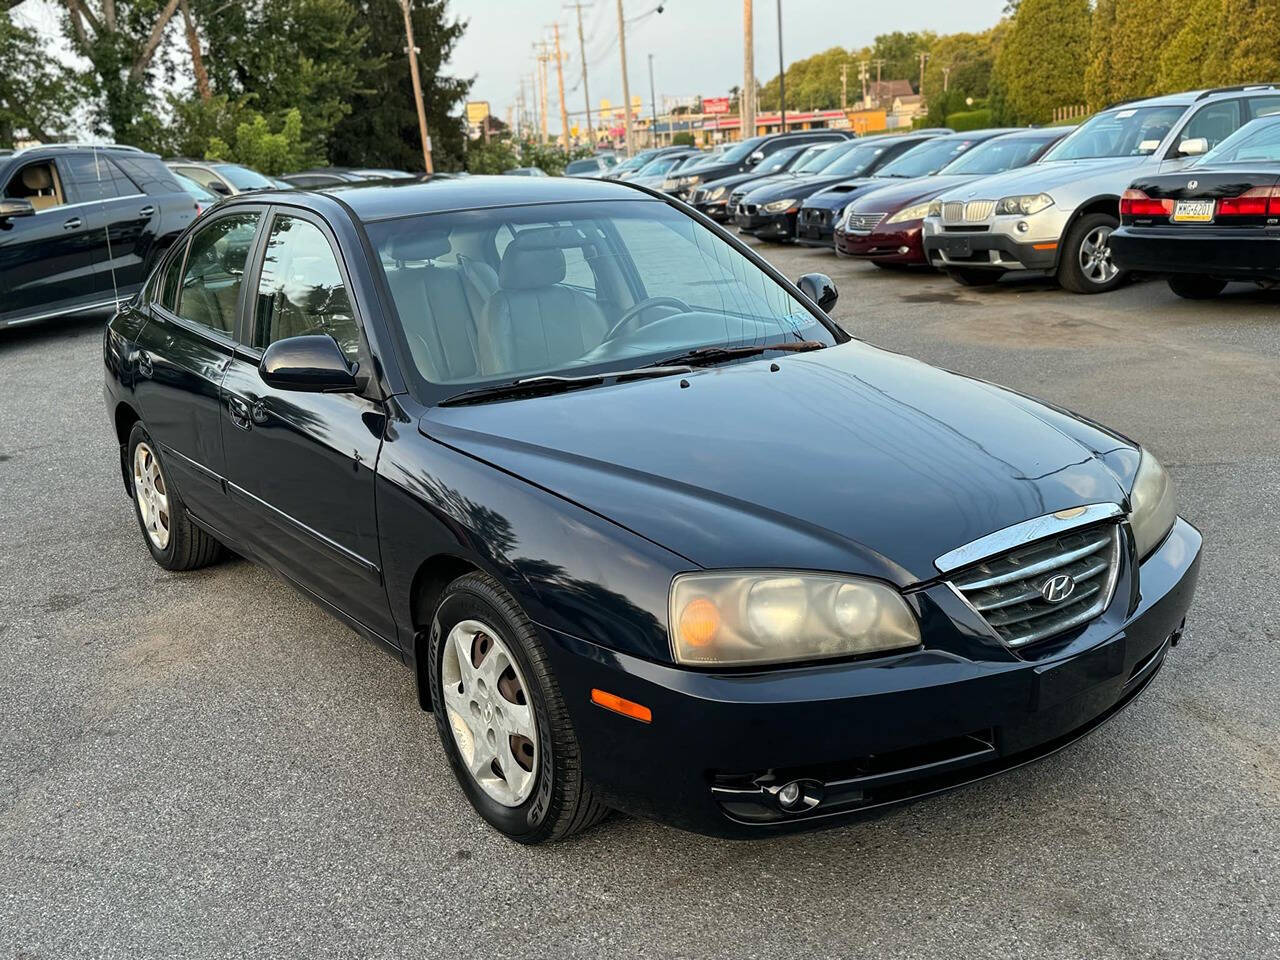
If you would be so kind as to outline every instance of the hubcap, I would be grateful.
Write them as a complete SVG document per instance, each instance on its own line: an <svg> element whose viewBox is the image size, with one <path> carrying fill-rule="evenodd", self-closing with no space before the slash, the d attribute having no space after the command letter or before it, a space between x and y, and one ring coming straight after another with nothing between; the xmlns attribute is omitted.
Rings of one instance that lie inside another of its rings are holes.
<svg viewBox="0 0 1280 960"><path fill-rule="evenodd" d="M453 627L446 639L441 668L441 681L446 712L454 741L472 779L493 799L504 806L517 807L529 797L534 786L538 756L538 738L528 686L508 648L493 630L478 620L464 620Z"/></svg>
<svg viewBox="0 0 1280 960"><path fill-rule="evenodd" d="M133 472L134 490L145 530L149 539L157 549L164 550L169 543L171 522L166 483L152 449L145 443L139 443L135 449L133 460Z"/></svg>
<svg viewBox="0 0 1280 960"><path fill-rule="evenodd" d="M1114 279L1119 269L1113 264L1108 241L1113 228L1107 226L1098 226L1087 234L1080 247L1079 260L1082 271L1089 280L1098 285L1107 283Z"/></svg>

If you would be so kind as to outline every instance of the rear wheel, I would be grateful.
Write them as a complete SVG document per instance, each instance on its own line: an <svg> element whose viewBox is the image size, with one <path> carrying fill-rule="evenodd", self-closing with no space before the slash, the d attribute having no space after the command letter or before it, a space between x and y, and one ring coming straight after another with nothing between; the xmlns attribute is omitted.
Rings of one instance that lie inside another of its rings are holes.
<svg viewBox="0 0 1280 960"><path fill-rule="evenodd" d="M966 286L981 286L995 284L1003 274L1003 271L956 267L949 267L945 269L946 275L959 284Z"/></svg>
<svg viewBox="0 0 1280 960"><path fill-rule="evenodd" d="M559 840L600 821L609 811L582 776L579 745L545 650L533 626L510 595L491 577L473 572L449 585L431 626L429 676L437 730L456 776L473 807L488 823L512 839L528 845Z"/></svg>
<svg viewBox="0 0 1280 960"><path fill-rule="evenodd" d="M209 534L192 523L177 491L170 483L156 445L142 423L134 423L129 439L128 450L131 485L137 519L145 541L155 561L165 569L177 571L193 570L212 563L222 556L222 545Z"/></svg>
<svg viewBox="0 0 1280 960"><path fill-rule="evenodd" d="M1168 285L1173 292L1183 298L1194 300L1210 299L1217 296L1226 287L1226 282L1209 276L1199 275L1173 275L1168 278Z"/></svg>
<svg viewBox="0 0 1280 960"><path fill-rule="evenodd" d="M1062 246L1058 278L1060 285L1069 291L1082 294L1104 293L1115 289L1127 279L1127 273L1119 269L1113 262L1109 242L1111 234L1118 225L1116 218L1106 214L1096 213L1083 216L1071 227Z"/></svg>

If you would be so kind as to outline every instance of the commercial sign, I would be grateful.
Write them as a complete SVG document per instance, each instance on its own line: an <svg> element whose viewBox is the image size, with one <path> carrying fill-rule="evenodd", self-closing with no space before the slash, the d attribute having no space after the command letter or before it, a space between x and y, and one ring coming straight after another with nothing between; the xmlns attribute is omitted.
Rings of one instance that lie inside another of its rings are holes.
<svg viewBox="0 0 1280 960"><path fill-rule="evenodd" d="M490 114L490 106L488 101L471 101L466 103L466 118L469 124L476 125L482 124Z"/></svg>
<svg viewBox="0 0 1280 960"><path fill-rule="evenodd" d="M704 97L702 100L702 112L706 114L726 114L730 112L730 101L729 97Z"/></svg>

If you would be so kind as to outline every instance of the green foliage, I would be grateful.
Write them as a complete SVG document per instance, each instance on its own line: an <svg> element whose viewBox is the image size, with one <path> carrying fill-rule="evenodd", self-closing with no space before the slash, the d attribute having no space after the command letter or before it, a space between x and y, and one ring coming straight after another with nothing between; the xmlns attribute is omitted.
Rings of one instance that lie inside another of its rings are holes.
<svg viewBox="0 0 1280 960"><path fill-rule="evenodd" d="M1222 84L1226 73L1223 62L1218 55L1218 47L1222 44L1223 18L1223 0L1186 0L1181 8L1185 19L1160 54L1159 88L1164 91L1189 90L1203 85L1210 86Z"/></svg>
<svg viewBox="0 0 1280 960"><path fill-rule="evenodd" d="M216 136L210 139L205 156L211 160L228 160L243 164L267 175L278 175L302 169L309 164L311 157L304 141L303 123L300 110L293 108L285 112L278 130L274 130L263 115L254 113L237 125L232 141L228 143Z"/></svg>
<svg viewBox="0 0 1280 960"><path fill-rule="evenodd" d="M996 125L993 120L991 110L987 108L968 111L952 113L947 118L945 125L959 132L989 128Z"/></svg>
<svg viewBox="0 0 1280 960"><path fill-rule="evenodd" d="M45 140L56 138L65 126L69 115L74 106L75 94L70 73L52 61L44 50L39 38L34 32L17 26L7 15L0 13L0 146L11 146L18 131L26 131L29 135Z"/></svg>
<svg viewBox="0 0 1280 960"><path fill-rule="evenodd" d="M1017 14L1001 46L996 63L998 97L993 97L993 108L999 106L999 113L993 122L1044 123L1049 121L1055 108L1084 101L1083 65L1089 45L1090 11L1087 0L1021 0Z"/></svg>
<svg viewBox="0 0 1280 960"><path fill-rule="evenodd" d="M870 52L870 59L881 59L885 60L881 75L883 80L902 79L906 78L911 80L914 87L919 85L919 52L930 50L938 36L931 31L908 32L895 32L877 36Z"/></svg>
<svg viewBox="0 0 1280 960"><path fill-rule="evenodd" d="M939 37L930 47L925 76L925 91L932 110L934 97L946 88L946 93L957 92L964 98L984 99L989 95L991 75L999 45L1008 26L1003 21L995 27L982 33L957 33ZM943 73L949 67L949 76Z"/></svg>
<svg viewBox="0 0 1280 960"><path fill-rule="evenodd" d="M786 85L787 105L789 110L830 109L839 108L841 104L841 65L847 65L849 77L848 86L848 98L850 102L856 100L861 92L856 79L856 67L849 52L838 46L826 51L792 63L786 69ZM760 93L760 110L777 110L779 106L779 80L776 75L762 87Z"/></svg>
<svg viewBox="0 0 1280 960"><path fill-rule="evenodd" d="M1223 74L1214 80L1226 84L1234 84L1280 80L1280 49L1277 45L1280 28L1280 0L1224 0L1221 33L1217 49L1218 59L1224 69Z"/></svg>
<svg viewBox="0 0 1280 960"><path fill-rule="evenodd" d="M683 131L673 134L671 145L676 146L692 147L695 146L695 138L692 132L686 131Z"/></svg>
<svg viewBox="0 0 1280 960"><path fill-rule="evenodd" d="M349 0L365 29L365 38L357 55L364 65L349 101L352 110L333 128L327 147L331 162L354 166L383 166L411 170L423 169L421 143L408 61L405 55L403 15L399 0ZM448 76L445 66L465 29L465 23L448 17L445 0L415 0L412 8L415 44L420 50L419 67L435 168L456 169L462 165L466 134L457 114L471 87L471 81Z"/></svg>
<svg viewBox="0 0 1280 960"><path fill-rule="evenodd" d="M1094 110L1120 99L1115 92L1118 88L1111 75L1112 41L1116 31L1117 9L1118 0L1097 0L1091 19L1084 82L1085 102Z"/></svg>
<svg viewBox="0 0 1280 960"><path fill-rule="evenodd" d="M522 165L515 145L509 139L492 139L488 144L481 141L474 142L469 147L466 154L466 169L473 174L500 174L507 170Z"/></svg>

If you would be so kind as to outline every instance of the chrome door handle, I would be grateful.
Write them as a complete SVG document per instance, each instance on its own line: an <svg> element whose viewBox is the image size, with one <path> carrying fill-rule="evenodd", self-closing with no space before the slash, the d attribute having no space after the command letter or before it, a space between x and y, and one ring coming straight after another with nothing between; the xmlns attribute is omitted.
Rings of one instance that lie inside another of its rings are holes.
<svg viewBox="0 0 1280 960"><path fill-rule="evenodd" d="M63 227L66 230L70 230L77 229L82 226L82 219L79 217L73 217L64 222Z"/></svg>
<svg viewBox="0 0 1280 960"><path fill-rule="evenodd" d="M239 397L231 396L228 400L228 408L230 417L234 425L245 430L250 430L252 426L251 414L249 404Z"/></svg>
<svg viewBox="0 0 1280 960"><path fill-rule="evenodd" d="M138 371L141 376L145 378L150 378L153 373L153 364L150 355L145 351L139 351L136 358Z"/></svg>
<svg viewBox="0 0 1280 960"><path fill-rule="evenodd" d="M139 212L139 216L148 217L152 216L156 211L155 205L146 205Z"/></svg>

